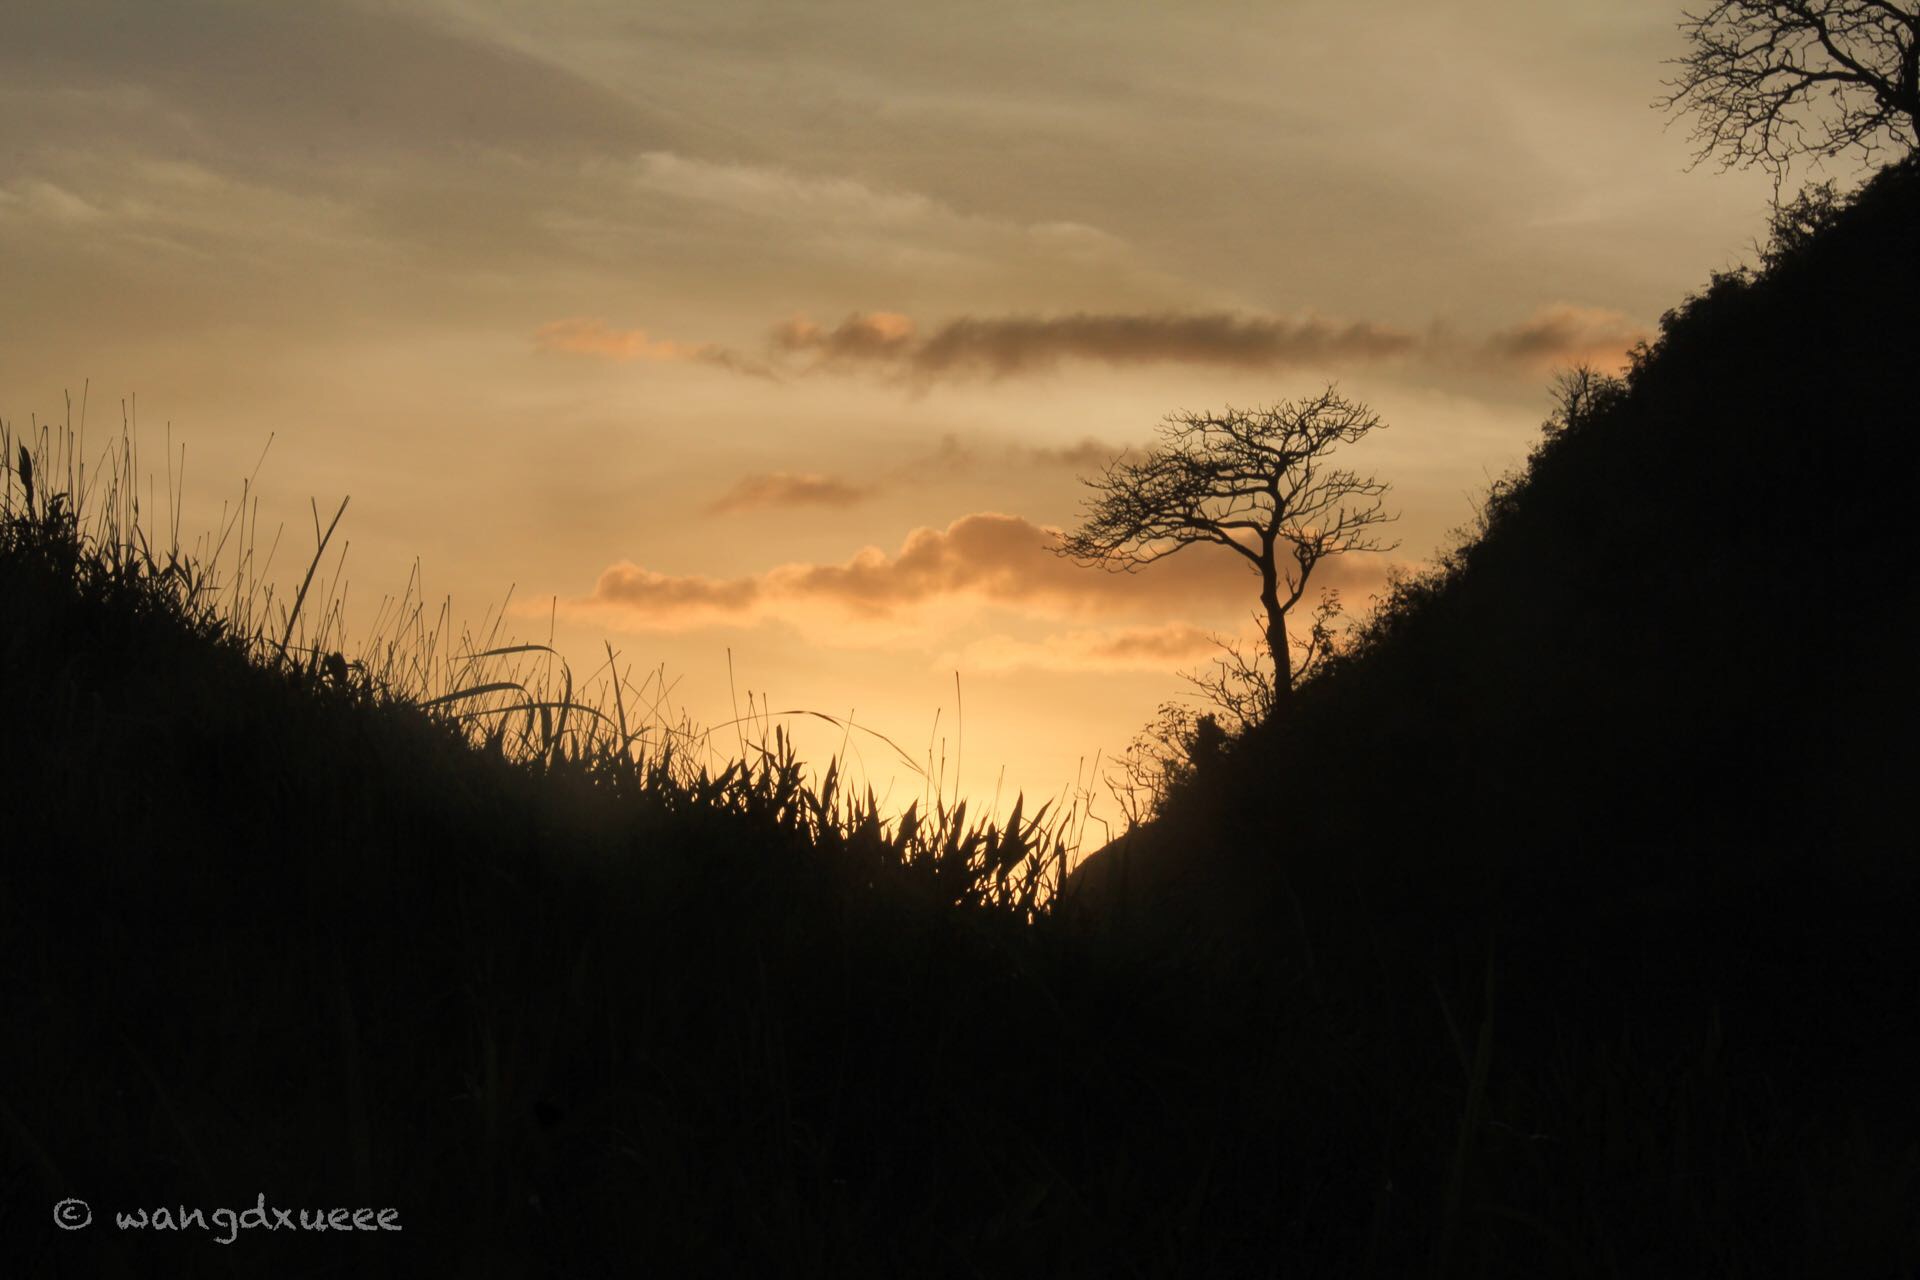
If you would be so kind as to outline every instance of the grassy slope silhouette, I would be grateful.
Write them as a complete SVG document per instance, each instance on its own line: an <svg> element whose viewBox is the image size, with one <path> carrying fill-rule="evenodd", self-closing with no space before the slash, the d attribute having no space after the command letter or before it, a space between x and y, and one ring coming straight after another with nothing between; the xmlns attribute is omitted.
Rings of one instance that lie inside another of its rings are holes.
<svg viewBox="0 0 1920 1280"><path fill-rule="evenodd" d="M1626 387L1549 439L1439 576L1404 586L1350 655L1301 692L1296 718L1241 739L1170 802L1129 911L1097 922L1044 910L1045 837L1005 845L939 815L915 838L807 788L778 756L718 779L633 757L621 736L556 751L531 714L519 751L311 656L283 658L183 586L195 573L90 540L43 492L0 522L0 766L6 851L0 866L0 1194L20 1274L687 1274L745 1267L767 1275L1894 1275L1919 1267L1920 1137L1913 1122L1916 968L1900 949L1916 903L1903 806L1913 679L1901 625L1912 436L1920 173L1905 167L1753 283L1727 278L1675 314ZM201 1236L55 1231L51 1204L249 1206L260 1191L280 1207L397 1206L401 1236Z"/></svg>
<svg viewBox="0 0 1920 1280"><path fill-rule="evenodd" d="M1906 1091L1920 1066L1920 974L1906 942L1920 894L1908 793L1915 765L1911 574L1920 338L1920 166L1909 160L1807 225L1779 227L1762 272L1729 271L1669 315L1627 376L1552 423L1525 467L1496 486L1475 528L1433 573L1400 584L1345 655L1302 691L1292 720L1257 727L1172 798L1159 822L1075 883L1117 909L1125 935L1171 947L1201 937L1215 965L1276 964L1358 998L1370 971L1387 991L1416 989L1423 972L1469 974L1493 957L1501 1019L1492 1057L1519 1099L1569 1054L1604 1058L1611 1042L1676 1062L1711 1033L1725 1071L1723 1102L1746 1088L1813 1130L1846 1110L1884 1171L1909 1189L1920 1129ZM1792 1272L1804 1236L1778 1218L1752 1226L1744 1265ZM1678 1114L1644 1140L1670 1143L1679 1198L1689 1137ZM1532 1205L1542 1221L1595 1211L1540 1190ZM1657 1214L1638 1227L1650 1251L1686 1228ZM1885 1225L1901 1210L1876 1190Z"/></svg>

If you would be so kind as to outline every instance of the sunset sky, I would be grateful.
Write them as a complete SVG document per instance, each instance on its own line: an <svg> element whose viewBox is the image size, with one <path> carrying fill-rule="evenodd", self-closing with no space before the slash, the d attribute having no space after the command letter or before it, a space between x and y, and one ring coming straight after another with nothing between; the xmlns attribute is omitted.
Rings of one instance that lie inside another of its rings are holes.
<svg viewBox="0 0 1920 1280"><path fill-rule="evenodd" d="M0 412L19 432L89 383L89 438L118 427L122 398L137 394L142 442L157 467L164 423L187 448L188 530L210 528L274 436L260 479L263 530L287 523L279 569L298 572L310 497L328 510L349 494L348 621L364 625L419 561L428 593L475 623L513 589L520 638L555 636L583 674L604 661L603 639L641 672L665 664L677 705L709 725L730 718L728 650L739 698L847 715L918 754L955 731L955 672L964 698L964 790L1056 795L1097 752L1114 753L1255 608L1255 580L1231 553L1198 547L1131 579L1080 569L1047 553L1047 531L1071 524L1097 468L1172 411L1263 404L1338 386L1387 422L1349 461L1392 482L1401 563L1428 559L1535 438L1554 369L1583 358L1607 366L1711 271L1751 257L1769 190L1764 176L1687 169L1687 130L1649 107L1680 44L1678 4L1643 0L896 3L721 0L425 0L415 3L26 0L0 7ZM1325 565L1320 578L1362 608L1388 567L1381 558ZM854 738L878 787L919 794L871 742ZM802 741L821 758L840 742L822 725Z"/></svg>

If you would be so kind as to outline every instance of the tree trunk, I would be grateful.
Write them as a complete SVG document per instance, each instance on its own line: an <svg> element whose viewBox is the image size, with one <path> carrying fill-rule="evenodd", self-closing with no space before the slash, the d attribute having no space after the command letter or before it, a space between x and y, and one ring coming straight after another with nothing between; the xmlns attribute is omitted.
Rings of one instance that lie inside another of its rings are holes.
<svg viewBox="0 0 1920 1280"><path fill-rule="evenodd" d="M1274 669L1274 705L1276 710L1290 703L1291 687L1291 661L1285 614L1278 597L1277 572L1263 566L1261 599L1266 612L1266 639Z"/></svg>

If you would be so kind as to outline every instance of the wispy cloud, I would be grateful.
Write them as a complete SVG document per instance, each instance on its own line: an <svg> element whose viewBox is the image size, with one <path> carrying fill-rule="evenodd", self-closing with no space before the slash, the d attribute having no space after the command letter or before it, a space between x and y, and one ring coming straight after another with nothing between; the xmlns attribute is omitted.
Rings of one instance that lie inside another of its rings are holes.
<svg viewBox="0 0 1920 1280"><path fill-rule="evenodd" d="M106 216L102 210L82 197L52 182L41 180L33 180L10 186L0 186L0 217L11 215L40 219L50 223L69 226L83 226L97 222Z"/></svg>
<svg viewBox="0 0 1920 1280"><path fill-rule="evenodd" d="M1517 362L1535 371L1582 362L1609 369L1624 367L1627 350L1651 335L1620 311L1561 302L1542 307L1521 323L1495 332L1487 339L1486 350L1497 359Z"/></svg>
<svg viewBox="0 0 1920 1280"><path fill-rule="evenodd" d="M1079 470L1098 470L1119 459L1134 457L1134 450L1125 446L1115 446L1092 437L1086 437L1075 443L1060 447L1038 446L1022 446L1017 450L1022 459L1036 465Z"/></svg>
<svg viewBox="0 0 1920 1280"><path fill-rule="evenodd" d="M1061 447L1007 442L986 446L964 443L957 434L947 433L929 452L877 475L861 480L812 472L779 471L744 475L704 509L711 516L767 509L794 508L848 508L868 501L901 484L923 484L931 476L980 471L1029 471L1040 467L1085 475L1100 472L1112 461L1138 457L1133 447L1114 445L1089 436Z"/></svg>
<svg viewBox="0 0 1920 1280"><path fill-rule="evenodd" d="M196 142L256 152L258 161L327 174L324 164L290 158L347 147L390 154L430 154L454 139L474 148L502 148L528 155L575 147L631 147L666 136L665 122L548 60L396 7L353 4L235 5L216 0L178 0L162 7L142 0L93 0L61 6L0 6L0 78L35 92L137 85L153 99L138 127L165 131L184 117L191 120Z"/></svg>
<svg viewBox="0 0 1920 1280"><path fill-rule="evenodd" d="M653 337L644 329L616 329L598 318L576 317L547 323L536 332L534 340L536 350L597 357L618 362L705 362L752 376L772 377L774 373L763 364L712 343L691 344Z"/></svg>
<svg viewBox="0 0 1920 1280"><path fill-rule="evenodd" d="M1100 228L1072 221L1021 222L962 208L920 191L832 174L801 172L778 165L707 160L670 151L648 151L622 168L628 187L649 201L667 200L708 225L722 227L803 258L832 261L841 272L851 266L869 278L876 270L925 288L930 282L998 278L1012 284L1036 274L1047 279L1163 286L1168 282L1141 264L1124 241Z"/></svg>
<svg viewBox="0 0 1920 1280"><path fill-rule="evenodd" d="M645 330L614 330L595 320L567 320L541 329L540 345L620 360L697 360L763 376L868 373L921 388L937 382L1041 376L1074 361L1117 367L1180 364L1242 370L1323 369L1392 361L1415 361L1430 367L1460 366L1523 371L1531 376L1554 366L1582 362L1615 368L1648 332L1620 311L1559 302L1539 308L1525 320L1476 339L1463 339L1437 327L1422 335L1373 321L1338 322L1311 316L1297 319L1226 312L1081 313L1059 316L958 317L924 331L909 315L889 311L853 312L831 327L798 315L771 330L766 361L711 344L687 344L650 337Z"/></svg>
<svg viewBox="0 0 1920 1280"><path fill-rule="evenodd" d="M987 464L1012 468L1055 468L1086 473L1103 470L1112 461L1137 458L1138 453L1132 446L1116 445L1090 436L1061 446L1008 443L987 447L964 441L955 432L943 435L932 452L902 469L909 474L920 474L930 470L951 472L971 470Z"/></svg>
<svg viewBox="0 0 1920 1280"><path fill-rule="evenodd" d="M889 312L854 313L829 330L802 317L775 330L775 346L784 353L815 356L815 367L881 367L925 381L982 376L996 378L1050 372L1068 359L1122 366L1168 362L1255 369L1374 360L1405 354L1417 344L1412 335L1369 322L1341 324L1314 318L1295 320L1224 313L1076 314L1061 316L963 317L946 322L922 337L909 317Z"/></svg>
<svg viewBox="0 0 1920 1280"><path fill-rule="evenodd" d="M618 361L671 361L695 359L715 349L706 344L694 345L653 338L643 329L614 329L598 318L577 317L556 321L543 326L535 335L535 345L540 350L595 355Z"/></svg>
<svg viewBox="0 0 1920 1280"><path fill-rule="evenodd" d="M1213 632L1181 622L1158 625L1075 630L1030 641L1004 635L987 636L939 659L938 667L986 672L1025 670L1063 671L1164 671L1204 660L1217 652Z"/></svg>
<svg viewBox="0 0 1920 1280"><path fill-rule="evenodd" d="M956 219L960 216L936 200L917 192L876 188L851 178L800 174L780 167L710 161L666 151L642 153L632 168L632 181L637 187L744 214L793 221L807 219L844 224L907 226L937 219Z"/></svg>
<svg viewBox="0 0 1920 1280"><path fill-rule="evenodd" d="M838 508L851 506L868 499L875 491L870 487L857 485L838 478L810 473L774 472L743 477L724 495L708 506L710 515L765 508L819 506Z"/></svg>

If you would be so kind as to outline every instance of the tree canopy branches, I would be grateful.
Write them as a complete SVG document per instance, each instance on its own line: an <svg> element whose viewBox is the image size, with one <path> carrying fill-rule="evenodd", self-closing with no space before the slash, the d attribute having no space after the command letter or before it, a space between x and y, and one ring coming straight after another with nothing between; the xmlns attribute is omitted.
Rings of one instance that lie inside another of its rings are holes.
<svg viewBox="0 0 1920 1280"><path fill-rule="evenodd" d="M1216 543L1245 558L1260 576L1269 652L1274 662L1276 695L1283 699L1292 682L1285 618L1302 597L1314 568L1328 555L1391 549L1374 530L1392 519L1381 504L1387 483L1326 463L1326 455L1339 445L1356 442L1381 425L1378 415L1329 388L1318 396L1261 409L1172 414L1159 425L1160 443L1138 461L1115 460L1099 478L1087 482L1094 491L1081 525L1061 542L1060 552L1086 565L1131 572L1197 543Z"/></svg>
<svg viewBox="0 0 1920 1280"><path fill-rule="evenodd" d="M1719 155L1725 167L1760 167L1780 179L1796 156L1831 157L1856 147L1869 156L1890 146L1910 150L1920 144L1920 0L1718 0L1700 13L1687 13L1681 26L1691 46L1659 107L1695 112L1696 161Z"/></svg>

